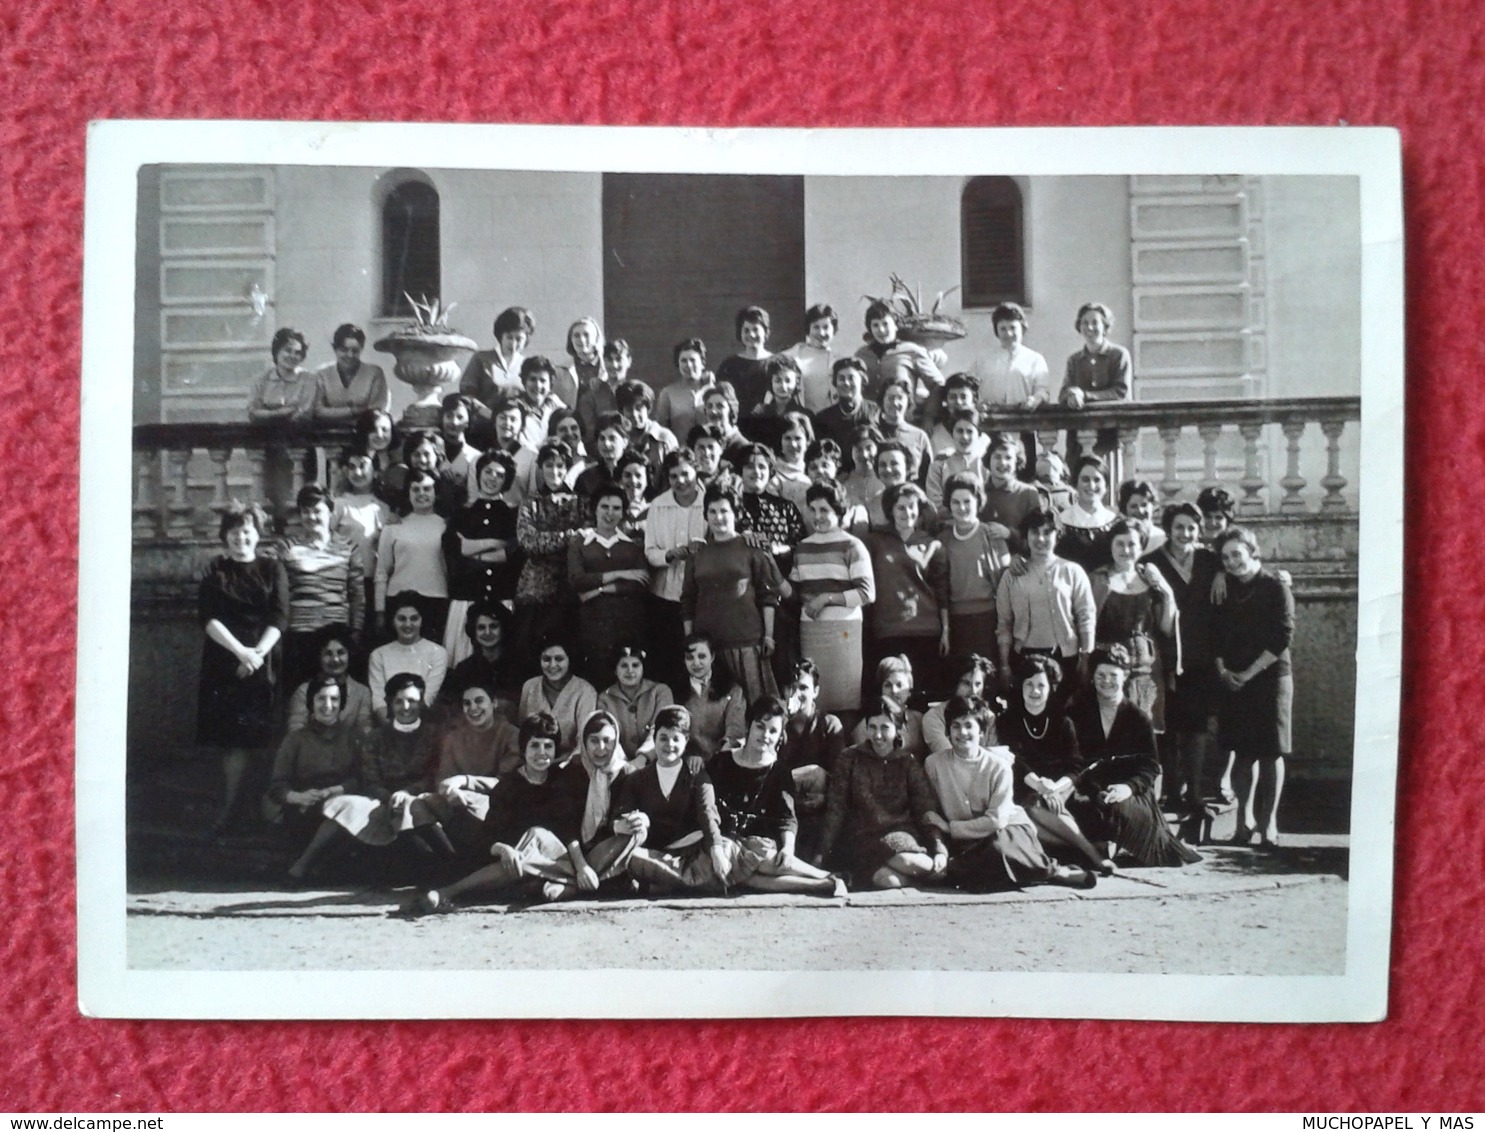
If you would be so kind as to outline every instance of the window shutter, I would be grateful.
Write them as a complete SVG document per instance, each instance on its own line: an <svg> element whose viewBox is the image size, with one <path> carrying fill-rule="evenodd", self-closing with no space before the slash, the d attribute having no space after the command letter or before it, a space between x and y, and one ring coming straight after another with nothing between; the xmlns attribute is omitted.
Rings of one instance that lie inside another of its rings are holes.
<svg viewBox="0 0 1485 1132"><path fill-rule="evenodd" d="M1026 302L1023 239L1022 194L1013 179L1008 177L978 177L970 180L963 192L961 204L961 229L963 306L968 307L989 307L1003 301Z"/></svg>
<svg viewBox="0 0 1485 1132"><path fill-rule="evenodd" d="M406 181L393 188L384 199L382 210L383 257L382 268L382 314L391 317L410 317L414 314L406 298L437 300L441 298L440 208L438 191L424 182Z"/></svg>

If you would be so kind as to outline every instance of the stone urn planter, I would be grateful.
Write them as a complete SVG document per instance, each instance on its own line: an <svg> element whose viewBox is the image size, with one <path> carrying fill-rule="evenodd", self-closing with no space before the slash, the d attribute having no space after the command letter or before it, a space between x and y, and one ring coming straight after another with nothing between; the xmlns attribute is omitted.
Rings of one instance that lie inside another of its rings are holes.
<svg viewBox="0 0 1485 1132"><path fill-rule="evenodd" d="M400 424L405 429L439 428L441 421L441 404L445 386L457 382L478 344L449 326L448 317L456 303L442 308L437 300L419 302L407 295L416 319L374 343L374 349L395 357L394 376L412 386L418 397L404 412Z"/></svg>
<svg viewBox="0 0 1485 1132"><path fill-rule="evenodd" d="M892 290L890 295L884 298L865 296L870 301L883 303L891 309L898 324L900 339L918 344L929 350L941 350L946 343L965 338L968 330L961 320L940 312L941 304L946 297L959 289L957 285L938 294L930 311L924 311L920 294L910 290L902 279L894 273L890 275ZM869 332L864 338L871 340Z"/></svg>

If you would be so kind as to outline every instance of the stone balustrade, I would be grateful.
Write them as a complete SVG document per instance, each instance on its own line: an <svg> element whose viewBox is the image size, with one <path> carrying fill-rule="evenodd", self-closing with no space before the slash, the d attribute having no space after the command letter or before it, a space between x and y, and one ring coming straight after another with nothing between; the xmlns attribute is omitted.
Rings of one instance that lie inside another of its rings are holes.
<svg viewBox="0 0 1485 1132"><path fill-rule="evenodd" d="M1092 450L1100 431L1116 432L1120 479L1158 466L1156 484L1166 503L1193 498L1205 487L1223 485L1235 490L1239 516L1320 514L1354 516L1356 510L1345 494L1349 481L1342 471L1342 439L1348 423L1360 421L1360 397L1320 397L1261 400L1222 400L1183 402L1134 402L1089 406L1082 410L1045 407L1032 414L1008 412L988 416L986 428L1036 434L1041 447L1061 450L1063 432L1075 433L1083 449ZM1317 481L1324 493L1316 509L1307 497L1312 482L1301 472L1308 434L1324 444L1325 473ZM1274 475L1264 433L1275 428L1283 436L1283 474ZM1239 478L1220 474L1226 462L1224 442L1237 452ZM1158 448L1146 446L1142 436L1158 443ZM1194 438L1195 460L1189 456Z"/></svg>
<svg viewBox="0 0 1485 1132"><path fill-rule="evenodd" d="M135 543L216 541L219 517L233 499L268 502L270 460L277 459L287 476L282 498L290 504L304 482L308 454L316 450L334 453L353 439L349 426L278 427L244 422L140 424L134 428L135 477L133 507L133 527Z"/></svg>

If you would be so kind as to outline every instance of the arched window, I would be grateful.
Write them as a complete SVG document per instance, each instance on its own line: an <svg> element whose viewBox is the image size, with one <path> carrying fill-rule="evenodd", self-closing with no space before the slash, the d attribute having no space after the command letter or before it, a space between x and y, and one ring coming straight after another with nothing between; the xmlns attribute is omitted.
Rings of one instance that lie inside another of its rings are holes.
<svg viewBox="0 0 1485 1132"><path fill-rule="evenodd" d="M970 179L964 188L961 200L962 301L965 308L990 307L1004 300L1026 304L1025 263L1023 244L1023 205L1021 191L1013 178L1001 176L983 176Z"/></svg>
<svg viewBox="0 0 1485 1132"><path fill-rule="evenodd" d="M410 317L413 313L407 298L436 300L441 298L440 203L437 190L424 180L404 179L393 185L383 199L381 211L382 248L382 280L381 299L382 315L386 317Z"/></svg>

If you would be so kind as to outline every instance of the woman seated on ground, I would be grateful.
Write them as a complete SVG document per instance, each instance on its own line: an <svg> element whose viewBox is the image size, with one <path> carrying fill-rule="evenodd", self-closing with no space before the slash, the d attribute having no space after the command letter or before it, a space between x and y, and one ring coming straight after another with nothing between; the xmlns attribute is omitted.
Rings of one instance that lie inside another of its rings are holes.
<svg viewBox="0 0 1485 1132"><path fill-rule="evenodd" d="M714 788L701 759L685 755L690 735L691 721L687 710L672 705L661 709L655 719L653 763L621 780L614 815L627 819L630 828L641 824L645 830L643 845L635 849L627 867L630 875L654 892L709 888L724 890L737 847L721 835Z"/></svg>
<svg viewBox="0 0 1485 1132"><path fill-rule="evenodd" d="M748 708L746 737L726 746L707 768L716 793L721 833L735 846L724 883L766 891L843 897L846 885L839 879L794 854L798 828L791 771L778 760L786 723L786 708L778 698L765 695Z"/></svg>
<svg viewBox="0 0 1485 1132"><path fill-rule="evenodd" d="M266 799L265 814L270 822L286 826L297 842L309 839L319 827L323 804L338 795L358 792L359 750L361 735L341 711L342 684L333 674L323 673L311 679L305 687L310 704L309 717L283 739L274 762Z"/></svg>
<svg viewBox="0 0 1485 1132"><path fill-rule="evenodd" d="M410 915L452 911L455 899L474 892L485 898L517 885L539 891L543 883L536 867L561 858L578 835L588 787L581 767L558 764L560 733L558 722L548 712L538 712L523 721L518 732L522 764L514 773L502 777L490 793L482 834L494 861L446 888L421 891L403 908Z"/></svg>
<svg viewBox="0 0 1485 1132"><path fill-rule="evenodd" d="M404 672L390 677L383 690L391 710L391 720L368 737L362 749L358 793L342 793L323 803L324 818L309 845L287 872L292 881L304 881L314 863L329 847L352 838L367 846L388 847L405 835L424 853L455 854L429 798L434 760L434 728L423 720L425 682L419 675Z"/></svg>
<svg viewBox="0 0 1485 1132"><path fill-rule="evenodd" d="M691 751L709 763L724 742L740 740L745 735L747 705L743 691L725 664L719 663L711 639L706 634L694 633L685 638L684 663L687 673L687 686L676 689L675 699L692 715Z"/></svg>
<svg viewBox="0 0 1485 1132"><path fill-rule="evenodd" d="M522 687L517 713L518 718L523 720L540 711L548 712L557 719L561 732L563 751L569 751L577 744L578 727L597 707L597 693L592 684L573 673L573 652L566 639L559 635L548 635L539 645L539 660L541 675L528 679Z"/></svg>
<svg viewBox="0 0 1485 1132"><path fill-rule="evenodd" d="M1084 766L1066 806L1088 838L1118 847L1107 855L1121 855L1140 866L1176 866L1200 860L1199 854L1173 837L1161 812L1154 789L1160 770L1154 732L1149 717L1124 696L1132 664L1127 650L1118 644L1096 650L1092 657L1093 694L1080 696L1069 708Z"/></svg>
<svg viewBox="0 0 1485 1132"><path fill-rule="evenodd" d="M956 665L955 695L965 698L985 699L987 688L994 688L994 666L988 659L976 653L971 653ZM922 716L922 734L927 749L930 753L948 749L952 746L946 716L947 700L930 707ZM981 738L982 745L992 746L998 743L995 720L992 713L984 722L985 731Z"/></svg>
<svg viewBox="0 0 1485 1132"><path fill-rule="evenodd" d="M1040 841L1050 854L1063 863L1083 865L1107 876L1114 870L1113 862L1087 839L1066 806L1083 766L1075 726L1058 707L1057 693L1063 670L1054 658L1033 653L1019 663L1008 709L997 722L998 741L1014 752L1014 797L1037 828Z"/></svg>
<svg viewBox="0 0 1485 1132"><path fill-rule="evenodd" d="M423 598L418 593L396 593L386 604L395 636L394 640L373 650L368 660L368 674L374 720L378 725L385 724L390 714L388 701L381 692L390 678L403 673L413 673L419 677L422 694L420 707L431 709L436 703L447 673L447 660L443 647L423 637Z"/></svg>
<svg viewBox="0 0 1485 1132"><path fill-rule="evenodd" d="M471 604L464 619L464 631L472 646L472 651L450 671L445 681L441 695L454 711L462 702L462 693L465 688L478 684L490 689L502 711L513 716L521 685L509 656L512 638L512 615L502 603L481 601Z"/></svg>
<svg viewBox="0 0 1485 1132"><path fill-rule="evenodd" d="M839 843L841 864L855 876L883 889L913 885L942 874L949 860L942 832L927 820L938 804L920 761L902 748L905 721L899 702L883 696L866 704L862 723L868 741L843 751L830 778L825 819L816 864L828 862Z"/></svg>
<svg viewBox="0 0 1485 1132"><path fill-rule="evenodd" d="M431 802L455 844L462 848L479 843L478 825L488 815L488 796L502 777L511 773L521 765L518 729L500 714L492 684L475 679L460 692L461 719L445 731L439 745L439 756L434 778L437 793Z"/></svg>
<svg viewBox="0 0 1485 1132"><path fill-rule="evenodd" d="M345 625L330 625L319 630L319 676L330 676L340 688L339 718L359 734L369 732L374 725L369 687L348 676L353 646L351 631ZM305 728L312 716L310 682L306 682L294 690L289 702L288 731L293 732Z"/></svg>
<svg viewBox="0 0 1485 1132"><path fill-rule="evenodd" d="M903 752L921 761L928 752L923 730L924 716L922 712L909 706L914 697L914 670L911 660L905 655L885 656L878 664L872 689L873 693L896 704L903 717L898 744ZM863 714L849 737L854 746L862 746L869 742L868 718Z"/></svg>
<svg viewBox="0 0 1485 1132"><path fill-rule="evenodd" d="M981 698L955 695L944 706L952 747L929 755L924 768L938 801L938 808L927 815L927 821L949 840L951 854L946 878L957 887L974 892L1006 891L1046 883L1091 889L1096 883L1096 875L1086 869L1055 864L1039 841L1036 827L1024 809L1013 800L1013 756L1007 747L984 744L991 725L991 711Z"/></svg>
<svg viewBox="0 0 1485 1132"><path fill-rule="evenodd" d="M635 755L647 754L651 741L652 727L659 712L674 703L671 688L645 677L646 652L635 640L622 641L612 652L614 683L598 696L597 707L613 715L619 721L621 746L627 751Z"/></svg>

